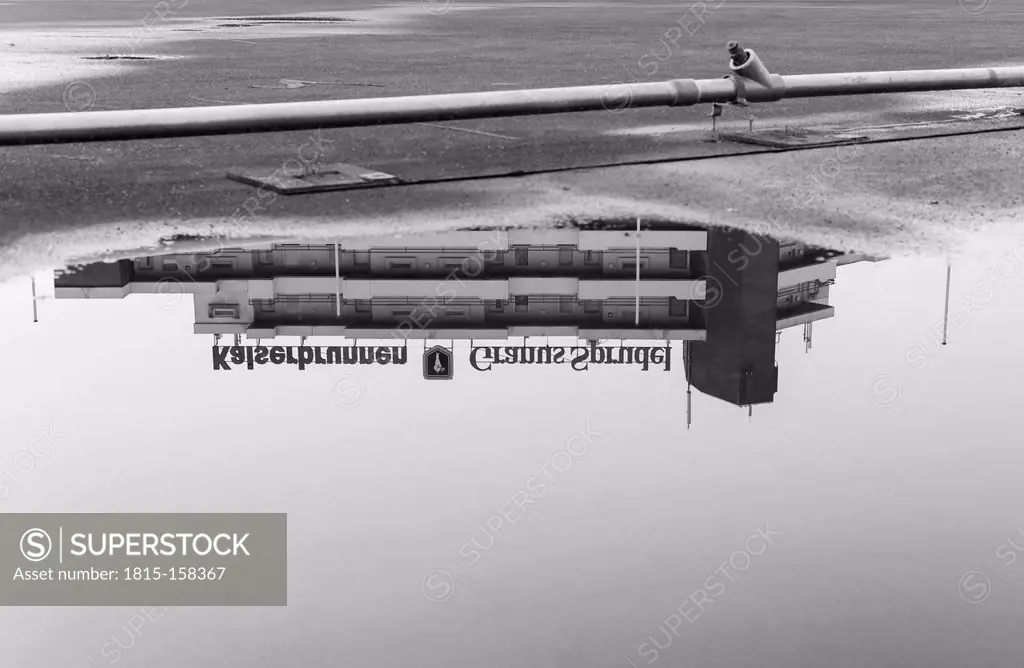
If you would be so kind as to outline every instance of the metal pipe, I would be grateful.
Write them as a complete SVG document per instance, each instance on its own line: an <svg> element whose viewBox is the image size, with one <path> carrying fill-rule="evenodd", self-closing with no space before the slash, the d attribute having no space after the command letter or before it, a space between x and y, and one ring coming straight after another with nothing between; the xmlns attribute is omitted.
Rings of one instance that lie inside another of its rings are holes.
<svg viewBox="0 0 1024 668"><path fill-rule="evenodd" d="M645 83L524 90L266 104L42 114L0 115L0 146L70 143L254 133L473 119L664 106L688 106L700 102L727 101L735 97L735 86L729 78L703 81L681 80Z"/></svg>
<svg viewBox="0 0 1024 668"><path fill-rule="evenodd" d="M0 146L94 142L306 130L545 114L734 102L740 96L749 103L782 99L981 88L1024 87L1024 67L770 76L776 84L768 86L746 77L744 71L758 72L760 62L752 51L746 50L747 60L732 76L715 79L681 79L656 82L523 90L265 104L66 113L0 115Z"/></svg>
<svg viewBox="0 0 1024 668"><path fill-rule="evenodd" d="M850 73L790 75L781 77L787 86L783 98L801 98L846 95L857 95L931 91L1015 87L1024 87L1024 67L1006 67L1002 68L985 68L938 70L893 71Z"/></svg>
<svg viewBox="0 0 1024 668"><path fill-rule="evenodd" d="M730 55L732 65L739 67L746 63L749 57L747 50L743 49L737 41L731 41L726 45Z"/></svg>

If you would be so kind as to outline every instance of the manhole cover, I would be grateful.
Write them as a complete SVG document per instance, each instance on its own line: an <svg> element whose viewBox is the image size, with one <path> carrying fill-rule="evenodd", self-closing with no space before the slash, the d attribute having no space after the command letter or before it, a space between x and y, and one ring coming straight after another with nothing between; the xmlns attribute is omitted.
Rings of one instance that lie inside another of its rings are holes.
<svg viewBox="0 0 1024 668"><path fill-rule="evenodd" d="M289 195L321 192L397 184L403 181L394 175L346 163L337 163L321 167L304 174L289 174L280 168L272 169L237 169L227 172L228 179Z"/></svg>

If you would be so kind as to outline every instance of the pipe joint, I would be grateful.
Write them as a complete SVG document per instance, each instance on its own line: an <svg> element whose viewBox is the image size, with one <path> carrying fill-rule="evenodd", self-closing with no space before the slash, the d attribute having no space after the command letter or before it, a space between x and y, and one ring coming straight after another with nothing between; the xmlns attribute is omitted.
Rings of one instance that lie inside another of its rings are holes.
<svg viewBox="0 0 1024 668"><path fill-rule="evenodd" d="M742 49L742 58L735 53L729 66L737 85L737 98L751 102L768 102L781 100L785 97L786 83L782 76L770 72L753 50L749 49ZM730 53L740 48L730 43Z"/></svg>
<svg viewBox="0 0 1024 668"><path fill-rule="evenodd" d="M701 87L698 82L692 79L676 79L669 82L675 93L674 101L669 106L692 106L701 102L703 94Z"/></svg>

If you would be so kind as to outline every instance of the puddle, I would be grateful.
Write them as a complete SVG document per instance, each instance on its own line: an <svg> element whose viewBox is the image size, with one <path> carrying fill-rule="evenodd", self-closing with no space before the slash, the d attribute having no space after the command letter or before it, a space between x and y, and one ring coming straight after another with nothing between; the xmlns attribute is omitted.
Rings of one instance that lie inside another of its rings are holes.
<svg viewBox="0 0 1024 668"><path fill-rule="evenodd" d="M152 23L142 30L137 23L99 23L61 27L0 29L0 43L17 45L6 51L0 66L0 92L6 93L61 83L65 84L126 73L135 61L159 59L184 58L184 54L155 55L152 51L174 51L176 45L197 40L222 40L226 34L244 37L248 40L300 38L312 36L401 34L410 30L409 26L424 18L424 13L418 5L354 10L341 13L322 13L306 16L284 14L279 17L268 15L189 19L174 19ZM139 54L143 48L150 54Z"/></svg>
<svg viewBox="0 0 1024 668"><path fill-rule="evenodd" d="M203 248L204 239L179 233L162 248L80 263L0 286L0 386L7 416L0 424L7 513L82 511L82 500L111 514L177 508L186 482L192 502L185 511L288 508L289 558L322 560L325 568L291 573L287 604L311 612L292 626L258 608L253 615L290 639L259 648L267 664L286 665L296 642L323 655L339 650L333 635L373 614L427 625L391 651L391 629L369 629L343 641L351 660L396 668L444 643L511 632L525 639L507 651L510 661L537 666L556 654L577 665L593 654L640 666L661 614L678 620L696 586L706 601L733 596L742 609L707 607L728 628L672 648L681 666L728 647L728 665L762 664L777 628L811 628L817 640L801 650L808 665L832 665L848 652L850 619L871 619L859 636L894 666L907 648L888 649L893 627L909 615L948 609L955 619L931 616L933 650L953 654L977 634L960 623L989 590L976 588L980 560L1000 553L1019 522L1019 447L1013 402L1024 390L1017 342L1024 289L1019 226L989 232L961 259L878 258L723 228L641 221L624 216L550 229L406 231L399 237L370 227L336 245L321 239L282 239ZM180 623L160 627L160 647L194 648L197 632L210 637L186 665L211 668L251 646L251 623L217 631L182 607ZM11 614L8 651L27 656L54 632L79 647L99 646L104 636L72 616L48 612L48 625ZM1014 566L992 559L1005 581L992 577L984 624L990 645L1016 647ZM457 621L418 612L449 600L491 611ZM862 591L908 591L914 592L889 613ZM180 667L183 658L156 651L149 668ZM795 607L777 603L811 587L816 594ZM928 556L893 561L892 543ZM600 608L617 591L628 591L629 605ZM553 618L577 650L549 634ZM509 498L534 501L512 514ZM337 607L337 591L348 591L350 605ZM567 581L573 596L550 596ZM539 601L547 601L546 619L535 619ZM963 498L984 498L985 514ZM51 448L36 435L58 434Z"/></svg>

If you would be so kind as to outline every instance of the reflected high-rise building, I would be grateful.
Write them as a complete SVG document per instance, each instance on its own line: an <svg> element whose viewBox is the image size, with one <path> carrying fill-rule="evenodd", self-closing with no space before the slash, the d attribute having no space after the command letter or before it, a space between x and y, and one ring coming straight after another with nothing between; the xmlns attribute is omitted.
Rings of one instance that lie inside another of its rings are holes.
<svg viewBox="0 0 1024 668"><path fill-rule="evenodd" d="M695 264L708 282L708 307L702 310L706 338L687 347L685 361L688 379L701 392L743 407L772 402L778 387L778 371L775 356L777 332L802 325L809 345L812 323L834 316L834 308L829 305L829 287L834 283L838 266L870 258L860 254L845 254L792 241L781 241L735 229L717 228L709 230L707 252L696 257Z"/></svg>
<svg viewBox="0 0 1024 668"><path fill-rule="evenodd" d="M226 248L215 252L175 253L74 267L55 276L56 298L122 298L130 294L149 293L162 300L191 293L196 333L271 341L283 337L333 336L354 340L384 340L404 346L409 339L465 339L491 347L518 337L572 337L584 343L633 340L680 342L688 380L701 392L741 406L772 401L777 387L776 332L833 316L827 293L839 265L866 258L787 241L783 243L737 230L674 225L635 228L475 231L346 240L339 244L278 244L257 248Z"/></svg>

